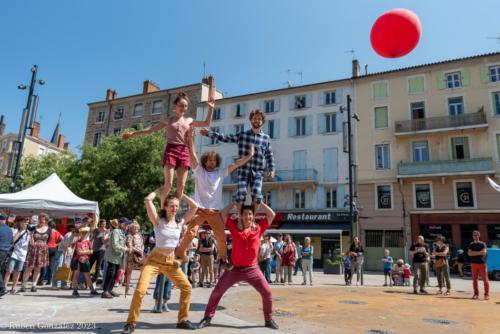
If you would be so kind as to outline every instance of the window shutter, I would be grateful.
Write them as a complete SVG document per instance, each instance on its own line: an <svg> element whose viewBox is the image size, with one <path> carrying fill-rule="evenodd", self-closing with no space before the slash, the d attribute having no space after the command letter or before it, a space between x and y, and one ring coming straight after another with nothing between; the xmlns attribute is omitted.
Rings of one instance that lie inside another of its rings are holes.
<svg viewBox="0 0 500 334"><path fill-rule="evenodd" d="M337 181L338 177L338 152L337 148L324 148L323 151L323 177L325 182Z"/></svg>
<svg viewBox="0 0 500 334"><path fill-rule="evenodd" d="M323 106L325 103L325 92L322 92L318 93L318 106Z"/></svg>
<svg viewBox="0 0 500 334"><path fill-rule="evenodd" d="M415 77L409 79L409 93L420 93L424 91L424 81L423 83L424 78L422 77Z"/></svg>
<svg viewBox="0 0 500 334"><path fill-rule="evenodd" d="M451 143L452 155L452 159L455 160L457 159L455 147L456 147L456 138L451 138Z"/></svg>
<svg viewBox="0 0 500 334"><path fill-rule="evenodd" d="M312 107L312 94L306 94L306 107L308 108Z"/></svg>
<svg viewBox="0 0 500 334"><path fill-rule="evenodd" d="M250 123L246 122L244 124L244 131L246 131L250 130L251 126L250 127Z"/></svg>
<svg viewBox="0 0 500 334"><path fill-rule="evenodd" d="M461 76L462 86L466 86L470 85L470 72L468 70L465 70L461 71Z"/></svg>
<svg viewBox="0 0 500 334"><path fill-rule="evenodd" d="M307 188L305 192L305 208L307 209L311 209L312 207L312 190L311 188Z"/></svg>
<svg viewBox="0 0 500 334"><path fill-rule="evenodd" d="M500 134L496 134L497 151L498 155L498 159L500 162Z"/></svg>
<svg viewBox="0 0 500 334"><path fill-rule="evenodd" d="M220 112L220 118L221 120L224 119L225 112L223 107L221 107Z"/></svg>
<svg viewBox="0 0 500 334"><path fill-rule="evenodd" d="M338 112L338 113L335 114L335 118L337 130L337 132L342 133L343 129L343 114Z"/></svg>
<svg viewBox="0 0 500 334"><path fill-rule="evenodd" d="M287 200L286 203L286 208L289 209L293 209L294 203L293 193L293 189L287 189L286 196Z"/></svg>
<svg viewBox="0 0 500 334"><path fill-rule="evenodd" d="M279 111L280 105L280 98L278 97L279 98L275 98L274 101L274 108L275 112Z"/></svg>
<svg viewBox="0 0 500 334"><path fill-rule="evenodd" d="M375 110L375 128L387 128L388 126L388 112L387 107L376 107Z"/></svg>
<svg viewBox="0 0 500 334"><path fill-rule="evenodd" d="M326 132L326 117L324 113L320 113L322 114L318 114L318 134L322 134Z"/></svg>
<svg viewBox="0 0 500 334"><path fill-rule="evenodd" d="M317 201L317 208L320 209L324 209L325 207L325 190L323 186L318 186L317 189L316 193Z"/></svg>
<svg viewBox="0 0 500 334"><path fill-rule="evenodd" d="M343 89L337 89L335 92L335 98L336 100L335 99L336 104L340 104L343 103Z"/></svg>
<svg viewBox="0 0 500 334"><path fill-rule="evenodd" d="M228 191L224 192L223 191L223 196L224 206L226 206L230 204L231 200L231 196L230 192L226 192Z"/></svg>
<svg viewBox="0 0 500 334"><path fill-rule="evenodd" d="M274 122L274 135L275 139L279 139L280 135L280 119L275 119Z"/></svg>
<svg viewBox="0 0 500 334"><path fill-rule="evenodd" d="M337 208L344 208L345 194L345 185L338 185L336 189L337 197Z"/></svg>
<svg viewBox="0 0 500 334"><path fill-rule="evenodd" d="M277 206L278 200L278 194L277 190L271 190L271 201L270 206L274 208L278 207Z"/></svg>
<svg viewBox="0 0 500 334"><path fill-rule="evenodd" d="M295 118L293 117L289 117L288 120L288 137L295 137Z"/></svg>
<svg viewBox="0 0 500 334"><path fill-rule="evenodd" d="M311 115L307 115L306 118L306 135L312 135L313 121L313 116Z"/></svg>
<svg viewBox="0 0 500 334"><path fill-rule="evenodd" d="M445 89L446 87L445 77L444 73L439 73L437 77L437 85L438 89Z"/></svg>
<svg viewBox="0 0 500 334"><path fill-rule="evenodd" d="M241 116L244 117L247 115L247 105L246 103L242 103L241 105L240 103L240 108Z"/></svg>
<svg viewBox="0 0 500 334"><path fill-rule="evenodd" d="M480 73L481 83L488 83L490 82L490 78L489 71L488 67L484 66L483 65L480 69Z"/></svg>
<svg viewBox="0 0 500 334"><path fill-rule="evenodd" d="M467 137L463 137L464 153L464 158L466 159L470 159L470 155L469 142L469 138Z"/></svg>
<svg viewBox="0 0 500 334"><path fill-rule="evenodd" d="M289 110L294 110L295 108L295 96L289 96Z"/></svg>

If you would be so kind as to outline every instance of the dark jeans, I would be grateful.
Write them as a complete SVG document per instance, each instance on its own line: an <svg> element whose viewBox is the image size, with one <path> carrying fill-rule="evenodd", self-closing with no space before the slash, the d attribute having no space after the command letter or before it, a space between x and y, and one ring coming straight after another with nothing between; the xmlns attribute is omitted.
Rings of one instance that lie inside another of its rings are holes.
<svg viewBox="0 0 500 334"><path fill-rule="evenodd" d="M105 252L105 250L100 250L93 253L90 258L90 267L92 268L93 265L96 264L95 274L93 278L94 283L98 279L101 273L101 269L104 258Z"/></svg>
<svg viewBox="0 0 500 334"><path fill-rule="evenodd" d="M271 259L269 258L265 260L260 262L259 261L259 265L260 269L264 275L265 278L268 283L271 283Z"/></svg>
<svg viewBox="0 0 500 334"><path fill-rule="evenodd" d="M350 284L352 280L352 272L351 268L344 268L344 274L345 282L346 284Z"/></svg>
<svg viewBox="0 0 500 334"><path fill-rule="evenodd" d="M8 256L9 251L0 251L0 292L3 292L7 289L6 288L4 284L3 277L4 273L5 261Z"/></svg>
<svg viewBox="0 0 500 334"><path fill-rule="evenodd" d="M164 281L163 296L163 300L171 300L172 283L167 277L161 274L157 275L155 287L153 295L154 300L158 299L158 293L161 276L164 276Z"/></svg>
<svg viewBox="0 0 500 334"><path fill-rule="evenodd" d="M108 262L107 267L106 277L105 280L103 284L103 291L106 292L110 292L113 290L116 279L117 278L120 265Z"/></svg>
<svg viewBox="0 0 500 334"><path fill-rule="evenodd" d="M298 275L297 274L299 268L302 272L302 268L301 264L302 260L300 257L299 260L298 258L295 264L294 271L294 275Z"/></svg>

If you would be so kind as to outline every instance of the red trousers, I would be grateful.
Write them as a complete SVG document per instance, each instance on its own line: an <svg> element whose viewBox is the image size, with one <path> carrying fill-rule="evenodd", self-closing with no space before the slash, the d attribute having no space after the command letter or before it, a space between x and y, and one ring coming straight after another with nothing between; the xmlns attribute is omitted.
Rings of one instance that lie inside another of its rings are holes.
<svg viewBox="0 0 500 334"><path fill-rule="evenodd" d="M473 286L474 292L475 295L479 295L478 278L479 274L482 277L484 286L484 294L485 296L489 296L489 280L487 272L487 266L486 264L482 264L472 263L471 266L473 282Z"/></svg>

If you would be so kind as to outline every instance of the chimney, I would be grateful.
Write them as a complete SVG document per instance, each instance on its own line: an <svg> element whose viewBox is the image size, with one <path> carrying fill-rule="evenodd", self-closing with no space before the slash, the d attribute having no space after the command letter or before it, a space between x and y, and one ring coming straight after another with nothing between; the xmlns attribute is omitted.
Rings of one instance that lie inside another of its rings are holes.
<svg viewBox="0 0 500 334"><path fill-rule="evenodd" d="M40 123L36 121L33 124L31 132L31 136L34 137L38 138L39 137L40 129Z"/></svg>
<svg viewBox="0 0 500 334"><path fill-rule="evenodd" d="M366 64L364 65L365 69L365 75L368 75L368 64Z"/></svg>
<svg viewBox="0 0 500 334"><path fill-rule="evenodd" d="M57 144L58 148L63 149L65 148L65 139L64 135L60 134L58 137L58 142Z"/></svg>
<svg viewBox="0 0 500 334"><path fill-rule="evenodd" d="M352 77L355 78L359 77L360 75L360 68L359 63L357 59L353 59L352 64Z"/></svg>
<svg viewBox="0 0 500 334"><path fill-rule="evenodd" d="M66 151L70 151L70 144L71 143L67 142L65 143L64 144L64 148Z"/></svg>
<svg viewBox="0 0 500 334"><path fill-rule="evenodd" d="M143 94L155 92L160 90L159 86L155 83L154 82L149 80L145 80L143 84Z"/></svg>
<svg viewBox="0 0 500 334"><path fill-rule="evenodd" d="M6 126L4 122L4 115L1 115L0 118L0 136L4 136L3 135L5 129L5 125Z"/></svg>
<svg viewBox="0 0 500 334"><path fill-rule="evenodd" d="M116 91L111 89L107 89L106 96L106 101L108 101L116 99L117 95Z"/></svg>

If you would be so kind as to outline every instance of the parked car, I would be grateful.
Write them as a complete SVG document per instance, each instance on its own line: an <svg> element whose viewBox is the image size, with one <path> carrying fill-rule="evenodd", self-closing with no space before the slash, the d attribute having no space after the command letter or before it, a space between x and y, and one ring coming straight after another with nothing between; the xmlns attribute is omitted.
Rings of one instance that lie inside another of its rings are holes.
<svg viewBox="0 0 500 334"><path fill-rule="evenodd" d="M488 248L487 251L488 252L487 259L488 273L491 278L492 279L496 280L500 280L500 248Z"/></svg>

